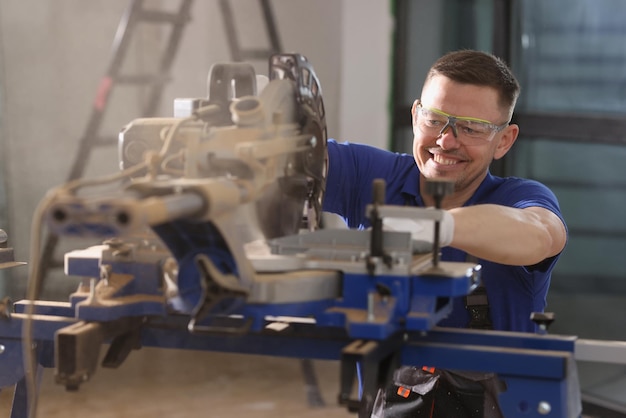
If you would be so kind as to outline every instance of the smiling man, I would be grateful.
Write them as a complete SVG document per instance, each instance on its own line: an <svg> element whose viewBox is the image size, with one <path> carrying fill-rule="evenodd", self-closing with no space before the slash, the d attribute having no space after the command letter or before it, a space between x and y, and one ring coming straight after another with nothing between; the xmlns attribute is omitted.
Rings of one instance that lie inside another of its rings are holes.
<svg viewBox="0 0 626 418"><path fill-rule="evenodd" d="M512 177L502 178L491 175L489 168L492 161L504 157L518 137L519 127L510 123L520 88L516 78L504 62L491 54L470 50L462 50L446 54L434 63L426 78L420 98L415 101L411 109L414 135L413 156L395 153L360 144L328 141L329 165L324 210L339 214L351 228L366 228L370 226L364 207L372 202L372 181L379 178L386 180L386 205L434 206L434 199L424 192L426 179L448 179L454 183L454 192L443 199L442 206L447 214L442 223L442 260L449 261L477 260L482 266L482 276L489 302L491 324L494 329L535 332L537 327L530 319L530 313L544 311L551 272L566 243L567 232L555 195L545 186L533 180ZM463 297L455 301L452 314L441 322L441 326L470 327L470 316Z"/></svg>
<svg viewBox="0 0 626 418"><path fill-rule="evenodd" d="M551 273L567 242L567 230L555 195L544 185L534 180L511 177L503 178L491 175L489 168L492 161L504 157L516 141L520 127L510 123L520 88L516 78L504 62L491 54L470 50L449 52L436 61L428 72L420 98L415 101L411 109L414 135L413 155L394 153L365 145L329 140L328 147L329 162L324 210L339 214L351 228L366 228L370 226L364 209L372 200L372 181L383 178L386 183L386 205L434 206L433 197L424 193L427 179L447 179L454 183L454 192L443 199L444 218L441 224L441 261L474 261L482 265L482 278L487 301L479 310L465 298L455 298L451 315L440 322L439 326L536 332L536 325L530 320L531 312L542 312L545 308ZM411 232L419 238L420 229L418 224ZM423 240L433 239L424 235Z"/></svg>

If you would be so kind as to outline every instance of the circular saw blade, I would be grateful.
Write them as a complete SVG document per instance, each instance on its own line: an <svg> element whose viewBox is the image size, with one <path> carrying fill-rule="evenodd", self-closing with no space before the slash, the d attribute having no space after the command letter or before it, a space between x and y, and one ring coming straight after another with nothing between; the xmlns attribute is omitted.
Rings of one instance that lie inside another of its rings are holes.
<svg viewBox="0 0 626 418"><path fill-rule="evenodd" d="M284 161L283 175L257 203L257 211L262 231L267 239L298 233L300 229L316 229L321 222L322 202L325 188L327 153L327 131L325 119L325 111L319 81L312 67L305 57L299 54L277 54L270 59L270 72L273 78L261 94L261 98L269 97L269 103L274 103L280 108L291 107L287 113L294 116L303 139L304 150L290 155ZM290 88L282 88L287 83Z"/></svg>

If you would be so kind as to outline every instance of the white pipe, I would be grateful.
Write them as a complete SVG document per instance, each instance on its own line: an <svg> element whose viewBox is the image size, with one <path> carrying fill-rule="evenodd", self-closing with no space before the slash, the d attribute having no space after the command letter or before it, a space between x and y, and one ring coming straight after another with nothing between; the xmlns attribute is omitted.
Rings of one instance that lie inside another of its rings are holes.
<svg viewBox="0 0 626 418"><path fill-rule="evenodd" d="M579 339L575 343L575 357L577 361L583 361L598 362L616 364L622 364L626 365L626 342L622 341L601 340Z"/></svg>

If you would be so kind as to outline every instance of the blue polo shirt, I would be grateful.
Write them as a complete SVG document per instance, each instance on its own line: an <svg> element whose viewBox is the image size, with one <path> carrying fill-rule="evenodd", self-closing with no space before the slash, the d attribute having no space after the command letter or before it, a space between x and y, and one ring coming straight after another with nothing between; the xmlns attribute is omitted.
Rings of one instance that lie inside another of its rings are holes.
<svg viewBox="0 0 626 418"><path fill-rule="evenodd" d="M425 206L420 194L419 171L412 155L395 153L361 144L339 143L331 138L328 142L329 166L323 210L341 215L350 228L364 229L370 226L364 208L372 202L372 184L374 179L384 179L386 183L386 204L399 205ZM533 266L517 266L505 265L483 260L477 260L482 267L482 279L487 292L493 325L496 330L535 332L537 327L530 319L531 312L544 312L551 273L558 259L558 255ZM537 181L514 177L500 178L489 173L465 206L480 204L497 204L516 208L543 207L553 212L563 220L557 199L551 190ZM466 308L464 298L455 298L452 313L438 324L440 326L466 328L470 319ZM446 246L442 251L441 259L445 261L466 261L467 256L465 252Z"/></svg>

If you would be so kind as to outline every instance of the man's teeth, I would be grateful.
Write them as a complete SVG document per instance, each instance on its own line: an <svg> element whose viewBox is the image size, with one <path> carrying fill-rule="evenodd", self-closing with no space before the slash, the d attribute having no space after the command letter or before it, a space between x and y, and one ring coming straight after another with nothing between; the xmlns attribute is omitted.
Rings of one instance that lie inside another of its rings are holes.
<svg viewBox="0 0 626 418"><path fill-rule="evenodd" d="M445 165L452 165L457 163L457 160L453 159L449 159L444 157L444 156L437 154L436 153L433 157L434 161L440 164Z"/></svg>

